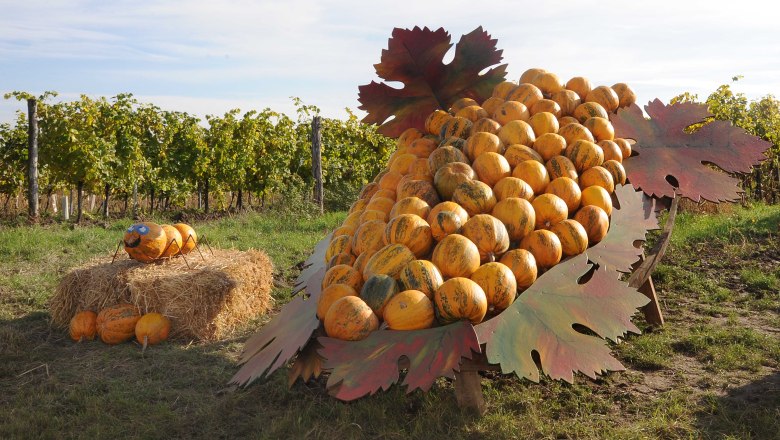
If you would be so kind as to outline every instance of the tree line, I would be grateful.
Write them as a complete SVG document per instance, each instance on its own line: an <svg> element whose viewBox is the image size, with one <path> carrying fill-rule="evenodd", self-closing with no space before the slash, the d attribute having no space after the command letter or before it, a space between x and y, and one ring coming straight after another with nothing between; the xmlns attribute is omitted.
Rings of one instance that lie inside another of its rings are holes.
<svg viewBox="0 0 780 440"><path fill-rule="evenodd" d="M130 94L120 94L111 98L81 96L78 100L49 103L53 91L38 97L14 91L5 97L36 103L37 115L33 120L38 148L38 185L41 197L50 197L53 193L70 194L75 192L78 221L82 217L84 193L101 194L103 215L108 216L110 201L121 200L122 211L179 209L187 206L187 201L197 197L197 208L209 213L218 202L218 209L241 209L252 196L261 204L269 197L313 187L311 143L313 118L319 116L320 109L293 97L296 113L293 117L267 108L261 111L230 110L223 115L209 115L203 120L185 112L163 110L153 104L140 102ZM325 191L337 194L353 192L373 178L384 166L394 144L392 140L377 133L375 127L363 124L348 110L347 120L321 118L322 172ZM16 122L0 124L0 203L7 212L12 199L25 198L28 164L30 115L18 110Z"/></svg>

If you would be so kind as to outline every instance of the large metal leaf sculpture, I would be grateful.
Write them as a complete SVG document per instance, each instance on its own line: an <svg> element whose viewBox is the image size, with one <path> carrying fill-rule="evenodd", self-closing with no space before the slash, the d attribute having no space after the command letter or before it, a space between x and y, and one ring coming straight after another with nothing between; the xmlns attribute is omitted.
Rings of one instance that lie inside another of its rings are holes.
<svg viewBox="0 0 780 440"><path fill-rule="evenodd" d="M657 98L644 108L651 119L646 119L640 108L636 105L620 110L610 118L615 129L616 136L636 140L633 149L639 154L624 163L628 178L635 188L639 188L652 197L674 197L676 192L697 202L703 199L714 202L735 201L741 197L737 179L711 168L710 163L729 173L745 173L766 158L764 154L771 144L747 133L728 121L712 120L689 134L685 129L694 124L709 120L712 116L704 104L682 103L665 105Z"/></svg>
<svg viewBox="0 0 780 440"><path fill-rule="evenodd" d="M409 393L418 388L426 392L438 377L447 377L454 378L454 372L459 370L461 358L471 358L473 351L479 353L480 348L473 326L465 321L460 321L446 326L416 331L402 331L382 330L374 332L366 339L354 342L322 337L318 339L323 348L318 352L325 359L324 369L331 370L327 385L331 394L337 398L348 401L382 390L386 390L399 380L399 360L403 357L409 358L408 370L403 382Z"/></svg>
<svg viewBox="0 0 780 440"><path fill-rule="evenodd" d="M452 45L450 34L442 28L435 31L416 27L412 30L395 28L388 43L388 49L382 51L381 62L375 65L377 75L384 80L402 82L405 86L399 90L384 83L373 82L359 87L360 108L368 113L362 122L380 124L378 131L386 136L397 137L406 129L412 127L423 129L425 120L430 113L439 108L446 109L459 98L468 97L481 102L491 95L493 87L504 79L506 72L506 64L495 66L480 76L482 70L500 63L502 51L496 49L496 41L480 27L461 37L455 48L455 54L451 63L443 64L443 58Z"/></svg>
<svg viewBox="0 0 780 440"><path fill-rule="evenodd" d="M643 252L642 244L645 240L647 231L659 228L655 207L654 199L649 198L640 191L635 191L631 185L618 185L615 190L615 195L619 205L612 213L610 230L603 240L586 251L588 259L603 268L627 273L632 270L632 264L639 260Z"/></svg>
<svg viewBox="0 0 780 440"><path fill-rule="evenodd" d="M607 370L611 371L622 370L623 366L611 356L609 348L603 338L615 340L628 331L638 333L636 326L630 320L636 309L648 303L649 299L620 280L618 270L623 271L638 259L642 252L632 244L636 241L644 241L647 230L657 228L652 206L643 204L642 194L625 185L618 187L615 193L619 205L613 211L609 233L605 239L585 253L557 265L544 274L507 309L498 316L475 327L481 343L486 343L487 362L500 364L504 373L513 373L534 381L539 381L539 372L532 353L536 352L543 372L554 379L573 380L573 373L578 371L590 377ZM584 326L602 338L581 333L575 329L575 325Z"/></svg>
<svg viewBox="0 0 780 440"><path fill-rule="evenodd" d="M602 269L595 270L596 266L588 261L587 255L582 254L565 262L560 263L544 274L507 309L496 317L476 327L480 342L486 342L487 362L500 364L503 373L513 373L538 383L540 376L533 352L537 353L542 372L552 378L573 382L573 372L580 372L592 378L605 371L615 371L625 369L610 353L610 348L602 338L616 340L627 331L640 333L630 319L637 309L650 301L646 297L619 280L619 272ZM578 324L585 327L600 337L579 332L574 326ZM578 280L588 274L595 269L588 281L579 285Z"/></svg>
<svg viewBox="0 0 780 440"><path fill-rule="evenodd" d="M316 315L317 302L321 292L321 284L325 273L324 256L330 241L330 234L318 243L313 253L306 261L304 269L296 280L296 289L294 293L298 293L272 320L246 341L240 362L244 364L229 382L240 385L247 385L261 377L266 377L285 364L291 359L305 346L320 323ZM302 373L317 367L309 367L301 369Z"/></svg>

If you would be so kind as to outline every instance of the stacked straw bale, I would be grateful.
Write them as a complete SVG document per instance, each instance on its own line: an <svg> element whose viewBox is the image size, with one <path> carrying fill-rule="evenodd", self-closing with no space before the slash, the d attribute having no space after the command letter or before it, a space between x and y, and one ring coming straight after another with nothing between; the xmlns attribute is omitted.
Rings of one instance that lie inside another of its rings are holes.
<svg viewBox="0 0 780 440"><path fill-rule="evenodd" d="M180 257L157 264L146 264L124 258L111 263L111 257L101 257L73 270L63 277L49 303L53 326L66 327L76 312L83 310L99 311L103 308L124 302L137 305L142 313L157 312L169 317L172 324L171 337L181 339L218 340L228 336L242 324L266 312L272 303L270 293L273 282L273 265L266 254L255 250L243 251L214 249L213 253L190 254L186 261Z"/></svg>

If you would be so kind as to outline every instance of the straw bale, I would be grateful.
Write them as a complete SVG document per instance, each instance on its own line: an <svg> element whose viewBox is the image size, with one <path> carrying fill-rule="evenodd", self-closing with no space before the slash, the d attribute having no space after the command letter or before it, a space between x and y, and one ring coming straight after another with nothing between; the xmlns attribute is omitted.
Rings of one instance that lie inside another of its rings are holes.
<svg viewBox="0 0 780 440"><path fill-rule="evenodd" d="M272 287L273 265L266 254L255 250L243 251L214 249L212 253L204 251L203 256L192 254L187 257L190 266L180 257L157 264L144 264L123 257L111 264L111 257L98 258L65 274L49 304L53 326L66 327L74 314L81 310L98 310L123 302L135 303L142 313L157 312L168 316L172 323L171 337L182 339L216 340L229 335L240 325L268 310L272 301L270 293Z"/></svg>

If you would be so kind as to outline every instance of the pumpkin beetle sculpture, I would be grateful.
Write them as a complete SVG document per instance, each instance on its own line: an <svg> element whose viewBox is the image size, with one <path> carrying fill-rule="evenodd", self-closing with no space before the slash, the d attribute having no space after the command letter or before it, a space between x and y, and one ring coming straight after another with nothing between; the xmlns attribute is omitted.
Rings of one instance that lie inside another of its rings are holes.
<svg viewBox="0 0 780 440"><path fill-rule="evenodd" d="M379 132L398 139L398 148L381 174L364 188L343 225L318 244L298 279L297 295L274 318L247 341L240 361L243 365L230 382L245 386L294 360L289 384L328 372L327 388L334 397L347 401L384 390L400 381L409 391L429 389L438 377L454 378L458 403L484 412L477 370L492 369L538 382L541 374L572 382L577 371L589 377L625 368L612 356L607 340L617 341L628 332L640 333L630 319L637 310L652 301L656 315L652 322L662 323L649 276L666 248L680 197L717 202L738 200L740 191L735 178L711 169L710 163L730 173L743 173L762 160L769 144L723 121L711 121L692 133L685 128L711 118L705 106L693 104L664 105L656 99L645 107L649 120L635 103L637 97L625 83L595 87L583 76L564 83L553 72L529 68L517 82L505 80L506 66L494 40L480 27L461 38L449 65L441 61L453 44L446 30L395 29L376 71L381 78L405 83L402 89L375 82L360 87L361 108L367 112L364 122L379 124ZM645 242L647 230L658 229L657 212L669 208L666 228L643 262L644 249L633 244ZM337 310L369 317L366 325L332 330L327 323L345 319ZM373 279L380 275L396 281L397 289ZM428 302L432 302L435 319L430 321ZM674 187L665 179L669 174L677 180ZM377 327L374 318L386 321Z"/></svg>
<svg viewBox="0 0 780 440"><path fill-rule="evenodd" d="M145 263L150 263L188 254L194 249L200 250L198 246L198 237L195 231L191 226L184 223L179 223L172 225L160 225L150 222L144 222L131 225L125 232L123 238L118 244L112 262L114 262L118 254L120 247L124 248L130 258Z"/></svg>

